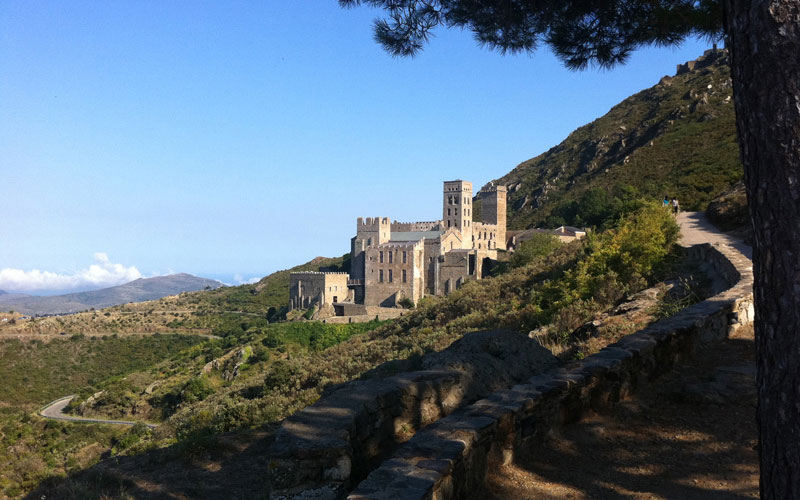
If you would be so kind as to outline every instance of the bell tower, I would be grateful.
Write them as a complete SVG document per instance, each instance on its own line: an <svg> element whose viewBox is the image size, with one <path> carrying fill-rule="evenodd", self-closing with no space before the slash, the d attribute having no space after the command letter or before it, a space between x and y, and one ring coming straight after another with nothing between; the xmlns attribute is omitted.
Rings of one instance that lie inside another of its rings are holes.
<svg viewBox="0 0 800 500"><path fill-rule="evenodd" d="M462 248L467 249L471 249L473 245L472 238L473 231L472 224L472 183L467 181L459 180L445 181L443 191L443 217L444 229L454 228L460 231L462 239Z"/></svg>

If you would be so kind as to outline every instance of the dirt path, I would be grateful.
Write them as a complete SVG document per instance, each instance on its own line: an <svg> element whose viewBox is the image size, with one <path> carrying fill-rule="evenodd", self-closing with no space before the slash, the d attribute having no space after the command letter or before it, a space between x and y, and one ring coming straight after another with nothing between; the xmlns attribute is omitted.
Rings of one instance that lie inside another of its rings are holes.
<svg viewBox="0 0 800 500"><path fill-rule="evenodd" d="M108 424L132 426L140 422L116 420L111 420L73 416L63 413L66 407L76 395L70 395L58 399L52 402L40 410L39 415L45 418L75 422ZM154 428L158 426L144 423L150 428Z"/></svg>
<svg viewBox="0 0 800 500"><path fill-rule="evenodd" d="M680 242L682 246L689 246L704 243L722 243L732 246L752 260L752 248L736 238L721 232L709 222L703 212L680 212L677 217L677 221L681 228L681 238Z"/></svg>

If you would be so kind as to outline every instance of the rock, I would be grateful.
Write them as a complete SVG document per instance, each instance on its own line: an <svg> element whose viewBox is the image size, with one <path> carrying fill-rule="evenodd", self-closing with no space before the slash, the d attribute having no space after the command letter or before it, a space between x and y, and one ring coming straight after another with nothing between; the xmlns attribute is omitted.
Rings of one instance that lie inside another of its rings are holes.
<svg viewBox="0 0 800 500"><path fill-rule="evenodd" d="M469 333L443 351L426 355L423 360L423 368L427 370L463 371L471 380L469 387L479 397L492 392L510 387L546 370L556 367L559 363L556 357L537 341L522 333L505 330ZM464 399L471 399L471 393Z"/></svg>

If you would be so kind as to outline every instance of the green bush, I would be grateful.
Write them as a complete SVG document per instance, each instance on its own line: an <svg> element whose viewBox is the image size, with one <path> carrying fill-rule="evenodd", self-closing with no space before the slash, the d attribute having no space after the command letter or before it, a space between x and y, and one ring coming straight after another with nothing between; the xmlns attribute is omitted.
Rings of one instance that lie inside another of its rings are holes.
<svg viewBox="0 0 800 500"><path fill-rule="evenodd" d="M536 233L529 239L521 243L515 250L510 261L511 267L515 268L523 266L532 262L537 259L547 256L562 245L558 237L553 234L543 233Z"/></svg>
<svg viewBox="0 0 800 500"><path fill-rule="evenodd" d="M399 305L404 309L412 309L414 308L414 304L412 300L411 299L407 297L403 297L398 301L398 305Z"/></svg>

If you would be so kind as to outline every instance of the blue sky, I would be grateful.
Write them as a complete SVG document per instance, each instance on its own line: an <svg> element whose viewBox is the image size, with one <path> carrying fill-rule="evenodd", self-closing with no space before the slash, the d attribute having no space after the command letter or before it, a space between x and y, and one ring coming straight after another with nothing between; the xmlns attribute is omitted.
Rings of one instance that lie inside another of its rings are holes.
<svg viewBox="0 0 800 500"><path fill-rule="evenodd" d="M545 49L532 55L506 56L478 47L466 31L440 31L418 58L394 59L372 41L371 21L378 13L365 8L342 10L334 0L198 2L194 1L47 2L32 0L5 0L0 9L0 289L52 290L55 282L62 288L88 288L119 282L134 276L186 272L234 283L302 263L318 255L333 256L347 252L357 216L386 216L401 220L431 220L439 217L441 181L463 177L478 187L563 140L573 129L598 117L622 99L651 85L709 47L704 41L690 41L678 48L646 49L635 54L627 65L611 70L568 71ZM78 280L48 281L45 273Z"/></svg>

